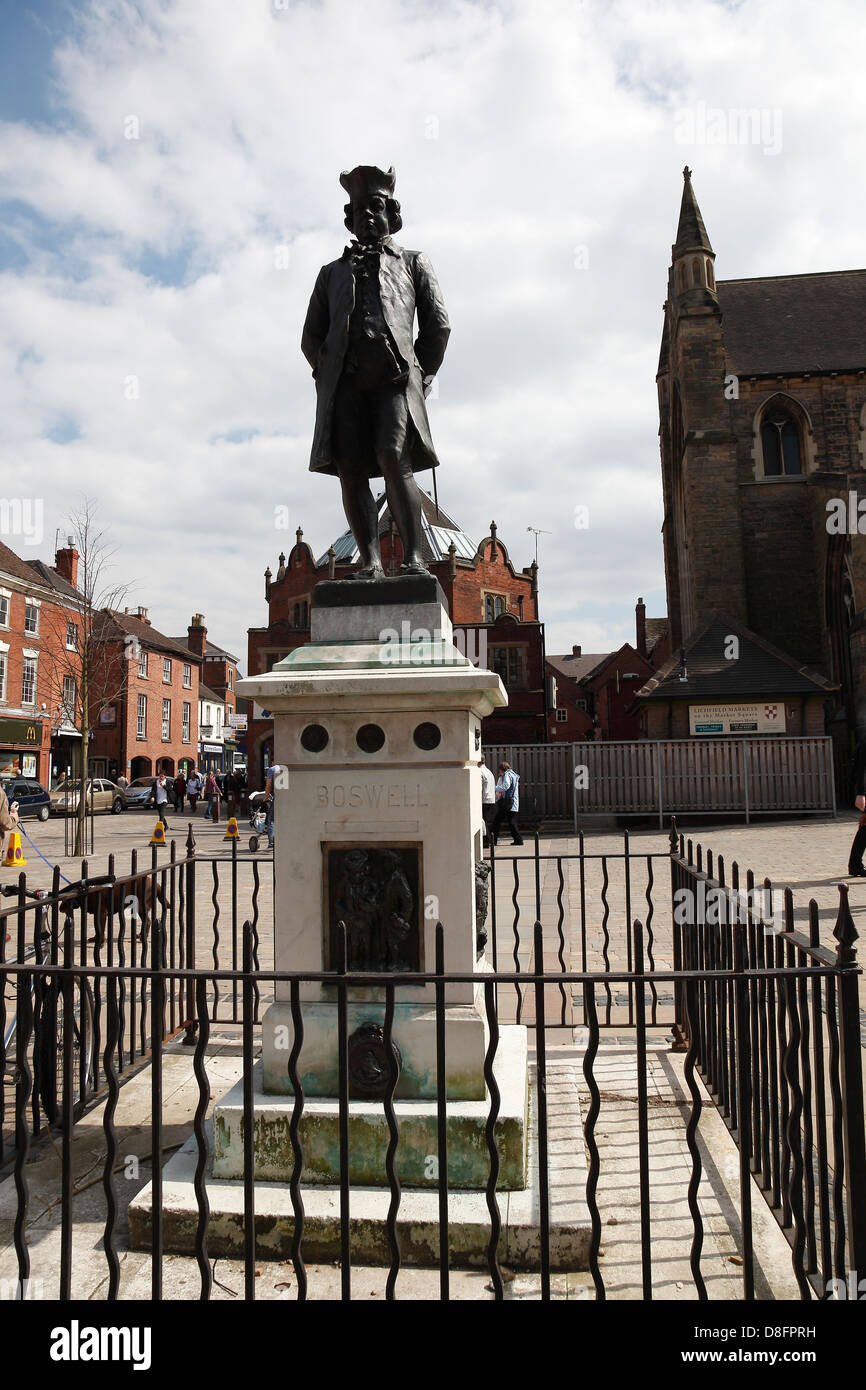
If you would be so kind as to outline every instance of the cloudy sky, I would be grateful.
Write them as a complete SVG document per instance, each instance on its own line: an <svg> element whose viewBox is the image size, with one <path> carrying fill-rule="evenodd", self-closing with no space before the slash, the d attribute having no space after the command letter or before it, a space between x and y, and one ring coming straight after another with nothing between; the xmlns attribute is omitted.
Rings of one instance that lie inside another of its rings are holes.
<svg viewBox="0 0 866 1390"><path fill-rule="evenodd" d="M866 190L862 174L866 16L861 0L619 0L363 0L0 0L0 463L4 498L43 499L42 543L3 536L23 556L52 559L56 531L87 494L117 551L113 576L164 632L183 632L193 610L205 613L211 638L246 659L246 628L266 621L262 574L301 526L317 555L344 527L336 481L308 473L315 391L298 340L317 269L345 246L339 172L361 161L396 166L405 226L398 240L431 256L452 321L452 337L430 412L441 502L477 543L494 517L516 567L531 562L537 526L548 650L606 650L632 637L635 597L645 595L651 615L665 612L655 375L669 260L687 161L715 251L719 279L863 267ZM741 139L737 110L761 113ZM588 508L589 527L575 528L575 508Z"/></svg>

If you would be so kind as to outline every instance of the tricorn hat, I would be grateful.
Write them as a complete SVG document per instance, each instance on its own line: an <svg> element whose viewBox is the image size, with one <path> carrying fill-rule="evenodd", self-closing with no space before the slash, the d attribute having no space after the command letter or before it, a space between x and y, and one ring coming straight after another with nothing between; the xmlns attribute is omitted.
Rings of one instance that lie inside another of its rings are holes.
<svg viewBox="0 0 866 1390"><path fill-rule="evenodd" d="M387 198L393 198L396 180L396 174L393 166L386 172L375 166L358 165L352 171L343 171L340 176L340 184L346 190L352 202L365 198L378 195Z"/></svg>

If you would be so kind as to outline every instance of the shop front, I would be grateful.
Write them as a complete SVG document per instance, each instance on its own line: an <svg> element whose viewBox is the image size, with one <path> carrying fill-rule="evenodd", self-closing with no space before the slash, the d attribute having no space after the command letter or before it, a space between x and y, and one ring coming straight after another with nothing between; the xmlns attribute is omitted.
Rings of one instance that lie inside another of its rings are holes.
<svg viewBox="0 0 866 1390"><path fill-rule="evenodd" d="M215 773L223 771L223 743L203 742L200 745L199 769L205 777L210 771Z"/></svg>
<svg viewBox="0 0 866 1390"><path fill-rule="evenodd" d="M50 752L50 727L46 720L21 718L0 718L0 776L18 775L35 778L48 788Z"/></svg>

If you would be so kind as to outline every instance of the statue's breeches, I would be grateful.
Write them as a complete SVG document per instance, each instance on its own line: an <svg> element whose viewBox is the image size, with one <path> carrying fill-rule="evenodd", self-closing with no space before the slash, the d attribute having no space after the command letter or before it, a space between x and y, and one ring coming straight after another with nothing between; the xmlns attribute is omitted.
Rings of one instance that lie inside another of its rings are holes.
<svg viewBox="0 0 866 1390"><path fill-rule="evenodd" d="M383 453L400 458L406 445L408 411L405 388L388 384L362 388L352 373L343 371L335 394L332 427L333 453L338 469L354 476L381 476L382 470L378 460Z"/></svg>

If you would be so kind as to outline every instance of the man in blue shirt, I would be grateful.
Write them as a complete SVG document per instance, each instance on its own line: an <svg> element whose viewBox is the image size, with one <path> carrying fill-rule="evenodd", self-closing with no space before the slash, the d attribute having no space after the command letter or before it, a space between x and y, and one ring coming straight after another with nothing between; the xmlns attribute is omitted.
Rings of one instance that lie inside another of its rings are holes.
<svg viewBox="0 0 866 1390"><path fill-rule="evenodd" d="M504 820L507 820L515 845L522 845L524 842L520 834L515 817L519 807L519 776L506 761L499 764L499 779L496 785L497 808L490 826L490 837L493 844L497 844L498 834Z"/></svg>

